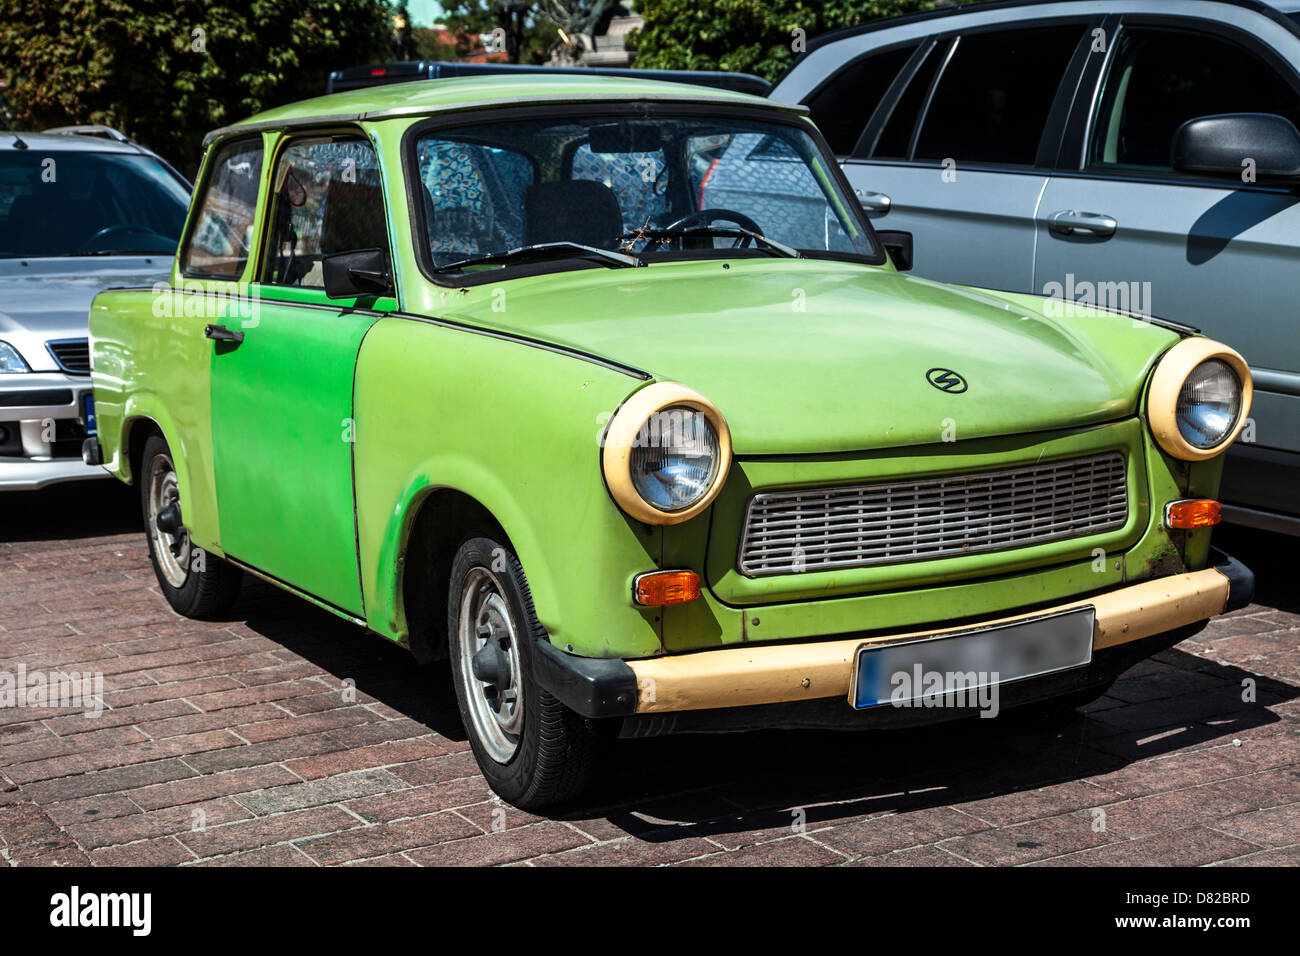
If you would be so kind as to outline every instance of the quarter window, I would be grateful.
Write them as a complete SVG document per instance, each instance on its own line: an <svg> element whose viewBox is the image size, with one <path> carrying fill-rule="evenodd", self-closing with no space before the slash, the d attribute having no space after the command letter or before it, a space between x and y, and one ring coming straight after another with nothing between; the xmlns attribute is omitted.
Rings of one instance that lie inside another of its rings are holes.
<svg viewBox="0 0 1300 956"><path fill-rule="evenodd" d="M869 119L890 86L916 48L914 44L862 57L839 72L807 100L811 118L821 131L835 154L841 156L851 154Z"/></svg>
<svg viewBox="0 0 1300 956"><path fill-rule="evenodd" d="M291 143L281 152L273 182L272 223L268 245L264 281L271 284L323 289L323 259L331 254L372 249L389 250L378 164L374 149L366 140L351 136L305 138Z"/></svg>
<svg viewBox="0 0 1300 956"><path fill-rule="evenodd" d="M237 280L242 274L251 249L263 153L260 139L226 143L215 147L203 198L181 260L182 274L192 276Z"/></svg>
<svg viewBox="0 0 1300 956"><path fill-rule="evenodd" d="M953 159L960 163L983 163L1013 165L1033 165L1052 102L1084 29L1080 24L981 33L961 37L940 79L918 137L915 158L931 160Z"/></svg>
<svg viewBox="0 0 1300 956"><path fill-rule="evenodd" d="M1089 166L1169 171L1172 139L1179 126L1189 119L1222 113L1245 112L1274 113L1300 124L1300 99L1286 81L1255 55L1230 41L1189 30L1153 28L1125 28L1119 37L1114 59L1108 70L1088 152Z"/></svg>

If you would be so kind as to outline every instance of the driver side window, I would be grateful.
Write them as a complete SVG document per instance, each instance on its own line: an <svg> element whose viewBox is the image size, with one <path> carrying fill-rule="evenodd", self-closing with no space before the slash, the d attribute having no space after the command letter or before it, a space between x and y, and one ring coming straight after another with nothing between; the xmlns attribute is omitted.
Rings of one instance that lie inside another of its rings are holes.
<svg viewBox="0 0 1300 956"><path fill-rule="evenodd" d="M349 135L305 138L291 143L280 153L272 185L271 218L263 280L267 284L316 289L324 288L323 259L333 254L373 249L389 254L384 202L376 153L368 141Z"/></svg>
<svg viewBox="0 0 1300 956"><path fill-rule="evenodd" d="M226 143L218 146L212 158L204 195L181 258L181 272L187 276L234 280L242 275L250 250L262 165L262 146L260 138Z"/></svg>

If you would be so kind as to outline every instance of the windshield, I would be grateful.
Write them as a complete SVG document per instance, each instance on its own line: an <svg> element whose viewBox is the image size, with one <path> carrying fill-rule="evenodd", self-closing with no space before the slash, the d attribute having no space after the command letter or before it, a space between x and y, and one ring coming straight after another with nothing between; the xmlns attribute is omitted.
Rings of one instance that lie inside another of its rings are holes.
<svg viewBox="0 0 1300 956"><path fill-rule="evenodd" d="M175 252L190 198L186 189L156 158L138 154L57 150L45 153L34 147L26 150L6 149L0 153L0 257L15 258L146 253L171 255Z"/></svg>
<svg viewBox="0 0 1300 956"><path fill-rule="evenodd" d="M872 241L811 136L796 125L725 117L640 117L603 115L500 122L428 132L417 141L416 151L428 248L435 270L458 272L507 267L517 261L582 257L609 264L611 259L576 247L635 255L644 262L720 255L797 255L880 260ZM496 255L502 262L479 261Z"/></svg>

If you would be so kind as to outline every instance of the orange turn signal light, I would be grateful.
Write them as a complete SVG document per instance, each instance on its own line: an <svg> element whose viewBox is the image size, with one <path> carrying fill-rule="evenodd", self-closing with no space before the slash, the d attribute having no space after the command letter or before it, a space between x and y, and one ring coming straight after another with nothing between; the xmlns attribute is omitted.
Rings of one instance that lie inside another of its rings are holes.
<svg viewBox="0 0 1300 956"><path fill-rule="evenodd" d="M1218 501L1208 499L1186 499L1167 503L1165 510L1165 524L1169 529L1189 529L1217 526L1221 518L1221 507Z"/></svg>
<svg viewBox="0 0 1300 956"><path fill-rule="evenodd" d="M697 573L687 570L667 570L639 574L633 582L633 592L635 603L644 606L660 606L686 603L700 598L700 579Z"/></svg>

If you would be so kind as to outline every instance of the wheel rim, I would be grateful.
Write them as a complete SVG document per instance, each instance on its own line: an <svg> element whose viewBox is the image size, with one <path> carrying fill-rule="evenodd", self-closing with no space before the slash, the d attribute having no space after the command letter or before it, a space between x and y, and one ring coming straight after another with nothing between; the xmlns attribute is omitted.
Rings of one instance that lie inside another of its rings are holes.
<svg viewBox="0 0 1300 956"><path fill-rule="evenodd" d="M500 583L493 573L482 567L475 567L466 575L462 589L458 625L459 666L471 718L477 738L497 763L507 763L517 750L524 719L524 700L516 625ZM489 654L495 661L499 684L483 680L474 674L473 658L491 644L497 650Z"/></svg>
<svg viewBox="0 0 1300 956"><path fill-rule="evenodd" d="M167 455L159 454L153 458L149 469L148 484L146 527L153 544L153 553L164 578L173 588L181 588L185 583L188 575L191 547L188 533L183 529L174 534L159 530L157 523L159 514L170 505L179 501L178 483L173 463Z"/></svg>

